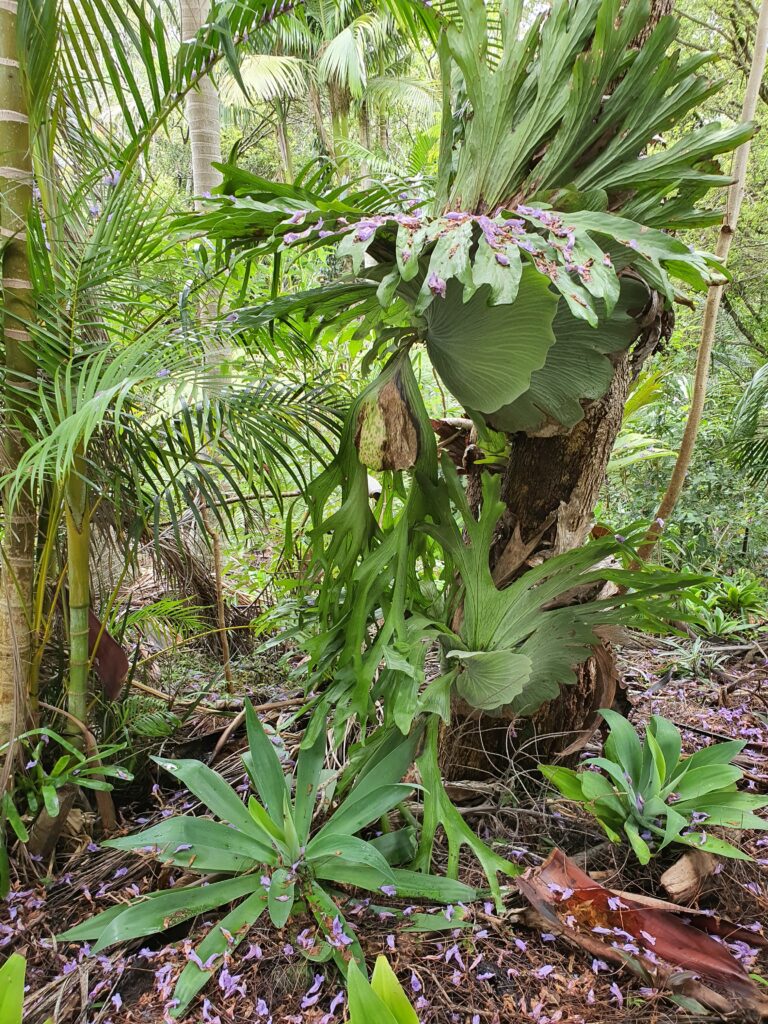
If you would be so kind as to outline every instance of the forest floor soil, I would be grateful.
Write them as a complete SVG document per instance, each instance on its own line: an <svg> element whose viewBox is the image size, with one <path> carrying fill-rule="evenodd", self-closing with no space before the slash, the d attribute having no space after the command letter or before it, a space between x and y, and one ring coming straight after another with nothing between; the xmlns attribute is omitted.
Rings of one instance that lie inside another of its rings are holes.
<svg viewBox="0 0 768 1024"><path fill-rule="evenodd" d="M430 916L433 931L413 931L404 900L375 905L350 896L344 909L367 955L386 954L425 1024L633 1024L642 1021L713 1020L689 1004L683 1005L618 964L609 965L531 923L530 907L512 883L506 890L503 914L484 899L468 908L417 907ZM76 809L54 859L36 863L15 850L11 893L0 906L0 950L24 953L28 959L26 1024L42 1024L50 1015L56 1024L156 1024L168 1020L174 983L194 943L206 932L205 916L154 939L130 942L94 956L81 947L56 940L56 934L115 904L182 880L148 858L98 847L97 823L91 813ZM752 642L676 643L638 636L620 650L621 673L634 722L643 724L651 714L663 714L680 726L688 752L726 737L747 741L739 760L749 790L768 793L768 656ZM608 888L668 899L659 877L686 848L679 847L641 867L625 846L611 845L589 815L546 790L538 772L527 763L503 781L457 788L454 796L466 819L501 855L527 868L541 864L556 846ZM340 1024L344 1017L339 976L330 964L310 964L300 953L296 935L312 923L297 917L279 932L267 923L254 927L227 967L227 973L212 980L184 1019L185 1024ZM694 905L753 933L755 943L726 942L734 956L762 987L768 985L768 833L742 833L738 844L754 856L751 862L723 860L714 884L705 885ZM143 803L119 808L127 830L194 807L194 802L160 778L145 780ZM183 742L169 742L162 754L209 758L222 731L221 718L199 709ZM216 765L235 786L243 784L242 732L233 732ZM270 676L265 685L258 685L259 671L242 672L241 683L254 701L289 699ZM485 880L475 864L462 863L463 880L482 888ZM289 726L283 737L289 748L300 740L299 726ZM281 709L265 713L277 726Z"/></svg>

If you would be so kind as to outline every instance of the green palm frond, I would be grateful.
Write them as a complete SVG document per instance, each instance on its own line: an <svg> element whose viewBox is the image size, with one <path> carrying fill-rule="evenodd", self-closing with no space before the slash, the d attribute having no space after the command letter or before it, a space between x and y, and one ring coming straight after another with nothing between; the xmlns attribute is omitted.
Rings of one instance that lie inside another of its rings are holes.
<svg viewBox="0 0 768 1024"><path fill-rule="evenodd" d="M222 78L219 84L219 92L221 100L226 105L243 107L250 106L252 102L268 102L278 99L296 99L306 94L308 80L312 73L312 65L307 61L298 57L273 54L252 54L243 57L240 62L240 78L245 88L245 91L231 75Z"/></svg>
<svg viewBox="0 0 768 1024"><path fill-rule="evenodd" d="M411 76L403 75L394 76L387 75L371 77L367 81L366 97L385 110L392 104L400 105L416 113L427 116L434 115L439 109L440 99L438 86L436 82Z"/></svg>
<svg viewBox="0 0 768 1024"><path fill-rule="evenodd" d="M367 85L367 69L366 52L380 47L387 38L388 20L374 13L365 13L354 19L323 46L318 67L319 78L324 81L346 90L355 98L361 97Z"/></svg>
<svg viewBox="0 0 768 1024"><path fill-rule="evenodd" d="M728 440L728 448L738 465L743 468L754 482L762 484L768 479L768 391L768 363L756 372L745 390L734 411L732 428Z"/></svg>
<svg viewBox="0 0 768 1024"><path fill-rule="evenodd" d="M236 81L239 76L237 48L244 45L266 51L275 37L275 23L295 6L292 0L270 3L265 0L214 0L207 21L193 39L177 42L174 24L169 19L167 9L157 0L73 0L65 4L45 6L49 18L58 18L55 31L58 43L55 88L68 98L68 105L81 122L84 134L88 134L94 109L108 109L116 104L120 112L119 127L105 125L104 147L127 164L134 161L150 137L157 132L197 83L223 60Z"/></svg>

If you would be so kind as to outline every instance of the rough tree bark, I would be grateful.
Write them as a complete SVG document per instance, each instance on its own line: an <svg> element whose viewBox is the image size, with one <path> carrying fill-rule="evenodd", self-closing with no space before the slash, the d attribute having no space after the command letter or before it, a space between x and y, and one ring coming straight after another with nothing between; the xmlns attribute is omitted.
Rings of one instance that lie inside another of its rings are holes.
<svg viewBox="0 0 768 1024"><path fill-rule="evenodd" d="M497 584L505 585L525 571L528 560L543 552L548 556L570 550L584 543L592 527L594 509L620 425L630 385L645 360L672 331L673 314L664 312L656 295L639 321L639 336L631 350L616 357L613 381L604 398L586 405L584 419L569 432L547 437L512 435L509 460L504 473L501 496L506 505L491 551L491 564ZM579 749L597 725L597 708L612 705L616 694L617 677L612 653L607 645L596 649L595 656L579 668L577 684L562 688L560 696L544 705L531 720L514 722L510 714L491 716L457 703L451 730L444 732L441 759L448 779L494 777L508 769L512 753L522 751L546 758L558 756L570 747ZM480 499L480 474L470 467L468 478L468 497L476 508Z"/></svg>
<svg viewBox="0 0 768 1024"><path fill-rule="evenodd" d="M23 398L25 390L34 390L35 365L29 354L31 340L26 325L33 317L32 293L25 234L28 211L32 200L32 173L27 109L17 46L17 6L15 0L0 0L0 211L0 263L2 271L2 299L0 303L0 325L5 362L5 393L2 400L6 421L3 431L0 467L15 467L25 445L20 428L31 403ZM17 699L26 700L33 645L31 616L36 530L36 510L30 491L23 489L12 509L5 502L0 573L0 745L13 736L23 706Z"/></svg>

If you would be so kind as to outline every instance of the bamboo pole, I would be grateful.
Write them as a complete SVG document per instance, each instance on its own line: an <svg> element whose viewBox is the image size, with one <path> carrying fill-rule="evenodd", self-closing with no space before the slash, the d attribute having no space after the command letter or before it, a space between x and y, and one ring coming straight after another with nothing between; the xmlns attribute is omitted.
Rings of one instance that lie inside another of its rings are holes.
<svg viewBox="0 0 768 1024"><path fill-rule="evenodd" d="M640 559L647 559L677 503L689 469L704 409L717 319L724 288L723 281L710 286L705 306L701 337L697 357L692 402L674 469L646 540L638 552ZM725 265L732 244L745 192L747 167L751 144L749 140L736 149L732 165L732 183L729 189L726 209L718 237L715 253ZM743 103L742 121L752 121L755 115L768 49L768 0L762 0L759 13L751 68Z"/></svg>

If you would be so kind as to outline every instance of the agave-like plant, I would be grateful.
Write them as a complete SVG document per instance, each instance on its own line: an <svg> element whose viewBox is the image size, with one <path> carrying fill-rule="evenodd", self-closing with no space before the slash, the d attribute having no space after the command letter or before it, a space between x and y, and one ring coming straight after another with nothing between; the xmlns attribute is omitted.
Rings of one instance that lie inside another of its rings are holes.
<svg viewBox="0 0 768 1024"><path fill-rule="evenodd" d="M295 908L311 912L317 924L318 936L299 945L311 960L333 959L344 973L352 961L365 972L365 961L359 944L332 894L338 885L360 888L374 893L426 898L449 903L474 899L475 891L461 882L395 867L412 858L415 851L414 830L408 827L366 840L357 834L389 812L413 793L414 785L400 782L415 754L422 730L417 727L408 738L391 734L369 752L346 795L328 818L317 826L318 809L328 802L333 775L324 771L326 737L324 728L316 729L314 739L300 750L293 777L286 778L277 753L250 704L245 706L249 748L242 761L259 799L250 795L246 808L237 793L213 770L197 760L154 760L188 788L218 820L193 815L177 815L134 835L105 842L106 847L145 853L209 879L209 884L182 886L108 909L62 935L61 939L94 941L94 953L125 939L147 936L202 913L235 903L200 943L176 984L174 1016L180 1016L219 966L225 953L235 948L266 909L274 926L283 929Z"/></svg>

